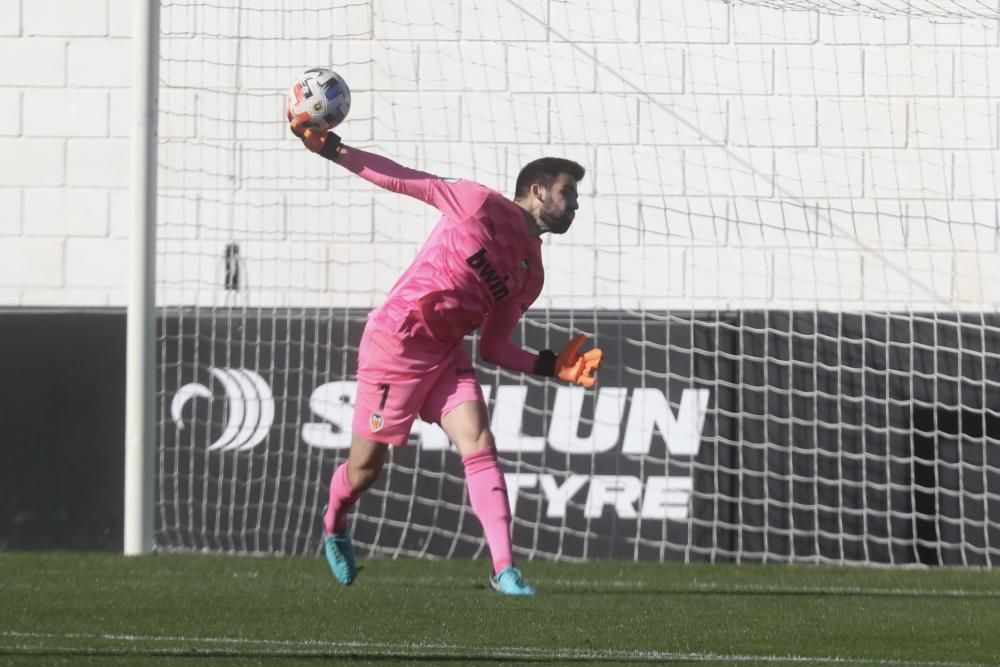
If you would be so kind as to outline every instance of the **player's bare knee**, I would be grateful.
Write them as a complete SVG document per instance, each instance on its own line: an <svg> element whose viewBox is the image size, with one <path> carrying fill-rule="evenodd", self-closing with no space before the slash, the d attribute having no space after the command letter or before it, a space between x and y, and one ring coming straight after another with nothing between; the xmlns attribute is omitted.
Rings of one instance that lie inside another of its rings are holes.
<svg viewBox="0 0 1000 667"><path fill-rule="evenodd" d="M476 441L476 446L477 450L487 449L491 448L496 449L496 444L494 436L490 429L486 429L480 433Z"/></svg>
<svg viewBox="0 0 1000 667"><path fill-rule="evenodd" d="M348 479L353 489L357 490L364 491L371 487L375 482L380 474L382 466L364 465L353 465L350 461L348 464Z"/></svg>
<svg viewBox="0 0 1000 667"><path fill-rule="evenodd" d="M488 427L484 429L467 433L461 440L455 443L461 454L464 455L472 454L487 449L495 449L496 447L494 435Z"/></svg>

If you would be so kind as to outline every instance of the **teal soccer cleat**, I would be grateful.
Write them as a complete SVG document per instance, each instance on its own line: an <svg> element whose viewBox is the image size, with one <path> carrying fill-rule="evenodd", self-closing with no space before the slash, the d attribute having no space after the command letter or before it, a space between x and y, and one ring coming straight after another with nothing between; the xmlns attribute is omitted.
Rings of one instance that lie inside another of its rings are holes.
<svg viewBox="0 0 1000 667"><path fill-rule="evenodd" d="M532 596L536 593L535 589L524 581L522 574L519 569L512 565L503 569L499 574L490 576L490 584L493 590L505 595L528 596Z"/></svg>
<svg viewBox="0 0 1000 667"><path fill-rule="evenodd" d="M326 558L330 568L337 581L345 585L349 585L354 581L357 571L354 552L349 532L345 529L344 533L331 535L324 532L324 542Z"/></svg>

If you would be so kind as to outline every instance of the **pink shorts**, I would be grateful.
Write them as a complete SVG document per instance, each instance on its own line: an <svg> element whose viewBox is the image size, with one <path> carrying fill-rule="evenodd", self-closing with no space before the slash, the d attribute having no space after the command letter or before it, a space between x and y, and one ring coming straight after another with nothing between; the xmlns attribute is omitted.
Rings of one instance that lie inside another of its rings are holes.
<svg viewBox="0 0 1000 667"><path fill-rule="evenodd" d="M424 422L439 423L442 416L461 403L472 401L485 402L471 359L462 344L446 352L428 352L413 348L413 344L390 333L369 322L366 326L360 343L358 355L357 390L352 427L355 433L369 440L394 445L405 445L414 420L418 415Z"/></svg>

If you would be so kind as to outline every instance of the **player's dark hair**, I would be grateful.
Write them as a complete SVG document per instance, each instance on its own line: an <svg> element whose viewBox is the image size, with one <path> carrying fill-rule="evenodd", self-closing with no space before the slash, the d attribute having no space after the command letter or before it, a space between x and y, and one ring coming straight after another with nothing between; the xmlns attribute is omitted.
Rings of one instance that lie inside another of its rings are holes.
<svg viewBox="0 0 1000 667"><path fill-rule="evenodd" d="M579 182L585 175L585 168L574 161L562 158L546 157L530 162L522 168L517 178L515 188L515 199L519 199L527 196L531 186L536 183L546 188L551 187L554 181L562 174L567 174Z"/></svg>

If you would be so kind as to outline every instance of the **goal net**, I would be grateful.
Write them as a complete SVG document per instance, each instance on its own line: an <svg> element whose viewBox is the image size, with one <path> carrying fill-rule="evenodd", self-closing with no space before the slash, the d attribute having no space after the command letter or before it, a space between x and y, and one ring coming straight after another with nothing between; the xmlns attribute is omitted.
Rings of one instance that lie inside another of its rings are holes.
<svg viewBox="0 0 1000 667"><path fill-rule="evenodd" d="M545 155L568 157L586 166L577 218L569 234L544 241L546 286L515 334L529 348L556 348L577 332L607 353L596 392L476 364L486 391L514 514L514 550L519 558L993 564L1000 553L1000 344L997 183L1000 16L996 2L933 0L647 1L322 0L163 1L161 9L157 245L158 367L157 548L315 554L331 472L348 454L358 341L365 320L415 254L439 215L421 203L379 189L305 150L283 122L284 94L297 72L329 64L352 86L353 108L340 130L345 142L444 177L474 179L509 195L521 165ZM408 447L394 449L382 477L350 516L358 551L374 556L475 557L485 552L481 529L468 506L460 459L437 426L417 423Z"/></svg>

